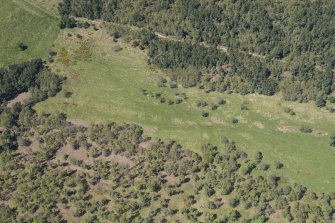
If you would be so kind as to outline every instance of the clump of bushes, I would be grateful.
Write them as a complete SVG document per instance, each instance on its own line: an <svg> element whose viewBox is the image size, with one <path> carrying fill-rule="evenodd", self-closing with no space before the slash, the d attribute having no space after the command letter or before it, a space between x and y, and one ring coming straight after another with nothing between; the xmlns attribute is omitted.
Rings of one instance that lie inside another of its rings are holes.
<svg viewBox="0 0 335 223"><path fill-rule="evenodd" d="M335 103L335 96L329 96L328 99L330 103Z"/></svg>
<svg viewBox="0 0 335 223"><path fill-rule="evenodd" d="M221 98L217 98L216 103L219 105L223 105L227 102L225 100Z"/></svg>
<svg viewBox="0 0 335 223"><path fill-rule="evenodd" d="M218 105L213 103L210 105L211 110L216 110L218 107Z"/></svg>
<svg viewBox="0 0 335 223"><path fill-rule="evenodd" d="M290 114L292 116L296 115L296 114L291 108L285 107L284 110L284 112Z"/></svg>
<svg viewBox="0 0 335 223"><path fill-rule="evenodd" d="M330 137L330 143L329 141L330 146L335 147L335 132L331 134Z"/></svg>
<svg viewBox="0 0 335 223"><path fill-rule="evenodd" d="M311 128L307 126L302 126L300 129L301 132L304 133L311 133L313 131L312 128Z"/></svg>
<svg viewBox="0 0 335 223"><path fill-rule="evenodd" d="M164 78L163 77L159 77L158 83L158 87L166 87L167 80Z"/></svg>
<svg viewBox="0 0 335 223"><path fill-rule="evenodd" d="M241 110L249 110L248 104L245 102L240 105Z"/></svg>
<svg viewBox="0 0 335 223"><path fill-rule="evenodd" d="M264 171L268 170L270 166L268 165L270 164L262 163L263 162L259 163L258 168L260 170Z"/></svg>
<svg viewBox="0 0 335 223"><path fill-rule="evenodd" d="M323 97L318 97L315 102L315 105L320 108L323 107L327 106L326 105L326 99L325 101Z"/></svg>
<svg viewBox="0 0 335 223"><path fill-rule="evenodd" d="M202 117L208 117L209 115L209 113L205 111L202 112Z"/></svg>
<svg viewBox="0 0 335 223"><path fill-rule="evenodd" d="M196 106L199 107L206 107L208 104L206 101L200 100L198 102L197 100Z"/></svg>

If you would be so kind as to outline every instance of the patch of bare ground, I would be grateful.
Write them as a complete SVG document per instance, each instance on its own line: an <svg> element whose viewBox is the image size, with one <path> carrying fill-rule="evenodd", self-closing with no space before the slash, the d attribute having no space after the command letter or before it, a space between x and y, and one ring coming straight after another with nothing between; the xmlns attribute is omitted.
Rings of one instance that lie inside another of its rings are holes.
<svg viewBox="0 0 335 223"><path fill-rule="evenodd" d="M65 219L67 219L68 216L73 216L73 212L69 206L69 208L65 208L63 204L57 203L56 206L57 208Z"/></svg>
<svg viewBox="0 0 335 223"><path fill-rule="evenodd" d="M30 144L27 146L19 146L17 150L18 153L23 154L28 154L29 152L33 152L38 150L40 144L39 144L38 140L37 140L33 137L31 138L29 138Z"/></svg>
<svg viewBox="0 0 335 223"><path fill-rule="evenodd" d="M96 197L96 195L103 195L105 196L110 190L111 186L111 182L110 180L100 179L98 183L96 185L92 186L91 191L93 197Z"/></svg>
<svg viewBox="0 0 335 223"><path fill-rule="evenodd" d="M223 124L222 120L219 118L215 116L214 115L211 119L212 122L216 124Z"/></svg>
<svg viewBox="0 0 335 223"><path fill-rule="evenodd" d="M293 132L297 132L297 129L291 126L279 125L277 128L278 130L284 133Z"/></svg>
<svg viewBox="0 0 335 223"><path fill-rule="evenodd" d="M167 173L168 172L162 171L161 173L164 180L166 180L166 183L169 185L174 186L178 186L180 183L178 178L172 175Z"/></svg>
<svg viewBox="0 0 335 223"><path fill-rule="evenodd" d="M71 148L70 145L66 144L66 145L59 149L56 154L56 158L63 160L63 157L66 155L68 155L70 159L71 158L78 160L86 160L88 159L87 155L87 151L85 149L81 148L76 150Z"/></svg>
<svg viewBox="0 0 335 223"><path fill-rule="evenodd" d="M67 121L76 126L78 126L89 127L90 125L91 124L87 121L76 119L70 119Z"/></svg>
<svg viewBox="0 0 335 223"><path fill-rule="evenodd" d="M143 149L147 149L150 145L150 141L145 141L147 142L141 142L139 145L139 147Z"/></svg>
<svg viewBox="0 0 335 223"><path fill-rule="evenodd" d="M253 123L254 125L255 126L260 129L264 129L264 125L260 122L257 121Z"/></svg>
<svg viewBox="0 0 335 223"><path fill-rule="evenodd" d="M106 160L120 164L127 165L130 167L133 167L134 166L134 162L125 156L112 154L107 157L106 156Z"/></svg>
<svg viewBox="0 0 335 223"><path fill-rule="evenodd" d="M312 132L313 135L319 137L328 136L328 133L324 131L323 131L316 130Z"/></svg>
<svg viewBox="0 0 335 223"><path fill-rule="evenodd" d="M270 220L271 223L271 219L274 221L279 220L281 218L281 214L279 210L277 210L269 216Z"/></svg>
<svg viewBox="0 0 335 223"><path fill-rule="evenodd" d="M18 95L18 96L8 102L7 105L8 108L12 108L15 104L16 103L21 102L19 103L24 103L26 101L30 98L30 94L29 92L25 92Z"/></svg>

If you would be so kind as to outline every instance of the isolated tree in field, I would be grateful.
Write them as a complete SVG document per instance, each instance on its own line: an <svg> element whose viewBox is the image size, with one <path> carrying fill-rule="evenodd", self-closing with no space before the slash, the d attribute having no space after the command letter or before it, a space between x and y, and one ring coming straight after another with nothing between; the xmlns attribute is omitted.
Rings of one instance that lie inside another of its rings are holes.
<svg viewBox="0 0 335 223"><path fill-rule="evenodd" d="M28 49L28 46L25 44L21 42L21 43L18 44L18 46L19 50L24 51Z"/></svg>

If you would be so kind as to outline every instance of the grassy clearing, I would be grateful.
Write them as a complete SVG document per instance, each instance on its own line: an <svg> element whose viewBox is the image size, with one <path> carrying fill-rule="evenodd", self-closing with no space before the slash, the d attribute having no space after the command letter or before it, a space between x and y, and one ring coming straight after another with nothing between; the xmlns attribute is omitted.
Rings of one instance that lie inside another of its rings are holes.
<svg viewBox="0 0 335 223"><path fill-rule="evenodd" d="M94 32L90 30L75 30L72 37L68 37L67 32L62 33L57 42L57 48L65 47L68 51L73 64L66 66L58 62L52 64L53 69L64 74L68 77L63 89L73 93L69 99L60 94L37 105L36 109L40 112L65 112L70 119L80 119L95 122L113 121L138 123L144 127L147 134L166 139L173 139L192 149L198 148L202 144L210 142L219 145L223 135L237 142L238 146L253 155L257 151L261 151L265 157L265 161L272 165L269 171L276 172L285 180L298 182L320 192L328 192L333 190L335 182L334 175L335 165L333 161L335 157L335 150L328 145L328 133L334 130L335 122L334 116L322 110L318 109L312 104L302 104L282 101L280 95L269 97L258 95L250 95L244 96L233 94L205 93L197 88L187 89L156 88L159 75L165 75L153 67L147 65L145 53L124 43L115 43L102 31ZM91 39L93 55L91 61L78 60L74 63L73 55L81 40L76 37L76 32L80 32L84 39ZM141 94L140 87L154 93L160 92L166 99L174 98L176 92L185 93L190 97L179 105L173 105L163 104L153 97ZM208 107L201 109L196 106L196 102L201 99L210 103L215 101L220 95L228 102L212 112ZM314 131L310 134L300 133L299 128L304 125L310 126ZM281 170L275 170L272 164L276 161L284 162L285 167ZM283 111L287 107L293 109L297 115L291 116ZM240 105L246 101L250 110L242 111ZM205 118L201 116L203 110L209 110L209 117ZM239 122L235 124L230 123L232 117L238 118ZM115 49L122 47L121 52Z"/></svg>
<svg viewBox="0 0 335 223"><path fill-rule="evenodd" d="M53 16L32 5L30 2L22 0L0 0L1 7L0 8L0 14L3 15L0 22L0 66L6 65L36 58L46 58L47 56L48 49L50 49L59 32L58 23L57 19ZM18 44L22 42L27 45L28 49L24 51L19 51Z"/></svg>

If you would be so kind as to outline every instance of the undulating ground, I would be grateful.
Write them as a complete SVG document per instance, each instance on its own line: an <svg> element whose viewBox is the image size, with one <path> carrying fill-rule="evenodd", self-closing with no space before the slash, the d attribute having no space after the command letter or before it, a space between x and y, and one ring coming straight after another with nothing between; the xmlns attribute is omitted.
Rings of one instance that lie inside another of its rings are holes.
<svg viewBox="0 0 335 223"><path fill-rule="evenodd" d="M263 153L266 161L271 165L276 161L284 162L284 169L275 171L285 180L303 184L318 192L328 192L333 190L335 183L335 165L333 161L335 157L335 150L329 146L329 133L334 131L335 121L334 115L324 110L319 109L312 103L303 104L281 100L280 95L270 97L258 95L248 95L212 93L206 93L199 89L195 88L186 89L179 86L179 88L157 87L158 77L165 77L164 73L152 66L147 65L145 52L133 47L123 39L115 43L103 27L96 31L90 28L84 29L65 30L60 33L53 49L58 52L54 63L50 65L53 70L68 77L63 86L63 92L52 98L35 106L38 111L50 113L63 112L67 114L69 119L82 123L111 121L136 123L141 125L145 128L146 134L165 139L173 139L187 147L197 151L202 144L209 143L218 145L224 136L234 140L240 148L251 154L259 151ZM202 108L196 106L197 101L202 100L210 104L216 102L221 96L227 103L219 106L217 110L212 111L209 106ZM303 125L313 129L313 133L303 133L299 130ZM169 105L168 100L174 101L179 98L183 99L182 103ZM297 114L291 115L283 110L291 109ZM208 117L202 117L202 111L210 112ZM241 110L241 104L246 104L247 110ZM239 123L233 124L232 118L237 118ZM161 96L156 98L158 92ZM166 100L161 104L162 98Z"/></svg>
<svg viewBox="0 0 335 223"><path fill-rule="evenodd" d="M58 20L56 16L40 8L28 1L22 0L0 0L0 13L1 17L0 28L0 66L4 66L9 64L16 63L36 58L46 58L48 54L48 49L50 49L59 32L58 24ZM25 51L21 51L18 46L19 43L24 43L28 47Z"/></svg>

